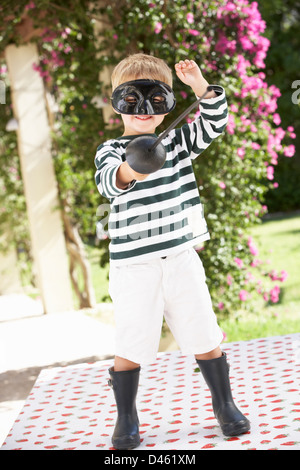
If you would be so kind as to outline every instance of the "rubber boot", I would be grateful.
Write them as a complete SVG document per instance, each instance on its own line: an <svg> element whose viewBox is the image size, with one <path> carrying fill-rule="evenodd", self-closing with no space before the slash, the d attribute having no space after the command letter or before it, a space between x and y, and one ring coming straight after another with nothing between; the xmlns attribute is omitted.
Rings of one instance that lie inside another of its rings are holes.
<svg viewBox="0 0 300 470"><path fill-rule="evenodd" d="M225 352L221 357L210 360L196 360L199 366L203 376L210 390L212 398L212 403L215 416L219 423L223 433L226 436L236 436L248 432L250 428L250 422L238 409L234 403L232 396L229 377L229 368Z"/></svg>
<svg viewBox="0 0 300 470"><path fill-rule="evenodd" d="M140 366L138 368L126 371L114 371L113 368L109 369L110 377L109 383L113 390L116 402L118 415L112 439L112 443L115 449L122 450L135 448L140 444L139 423L136 407L136 397L138 388L139 380Z"/></svg>

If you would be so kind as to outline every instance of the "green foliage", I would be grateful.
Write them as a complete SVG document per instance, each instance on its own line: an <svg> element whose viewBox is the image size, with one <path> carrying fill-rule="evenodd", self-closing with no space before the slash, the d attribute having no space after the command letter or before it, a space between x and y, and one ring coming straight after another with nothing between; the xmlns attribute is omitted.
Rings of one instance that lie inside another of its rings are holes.
<svg viewBox="0 0 300 470"><path fill-rule="evenodd" d="M106 83L99 81L99 72L114 65L126 55L141 51L161 57L173 69L175 62L188 57L195 60L210 83L218 83L226 88L230 112L230 120L226 131L195 163L194 169L198 181L212 240L201 249L201 255L206 269L207 279L216 311L225 315L241 307L251 309L256 295L269 296L270 292L263 287L255 274L258 268L256 248L249 236L249 229L260 220L265 211L264 197L268 189L273 187L274 169L283 153L292 157L294 150L290 140L293 135L293 128L286 131L278 127L277 100L280 90L265 83L264 64L269 42L263 35L265 27L255 3L250 3L246 0L215 0L208 2L185 0L170 2L162 0L114 0L110 2L66 1L43 1L36 4L31 1L22 5L11 2L0 7L4 18L4 27L0 29L1 49L16 38L16 26L21 24L22 12L32 18L40 33L35 39L39 47L40 61L36 66L56 104L53 123L53 156L58 183L61 203L86 241L95 237L96 213L98 205L106 202L96 191L94 180L94 157L97 146L102 142L123 133L120 121L114 114L107 123L95 97L101 97L102 102L109 100L110 90ZM194 100L193 93L176 78L174 73L174 88L177 98L176 111L163 122L165 127ZM1 120L3 143L2 154L18 157L10 145L11 137L7 137ZM103 263L108 262L107 249L108 240L102 240L99 247L106 247ZM6 123L11 112L8 105L1 108ZM1 185L6 177L7 165L0 170ZM9 193L16 193L19 185L15 182ZM12 206L20 218L20 208ZM17 200L22 201L20 187ZM271 299L277 300L274 291Z"/></svg>
<svg viewBox="0 0 300 470"><path fill-rule="evenodd" d="M6 251L12 244L20 251L30 252L30 246L28 232L28 226L26 214L26 206L18 152L16 137L15 133L9 133L5 131L5 125L11 117L11 105L8 92L6 95L6 105L0 105L0 120L1 124L0 131L0 152L1 158L0 181L0 251ZM5 69L3 68L3 72L2 76L4 75Z"/></svg>
<svg viewBox="0 0 300 470"><path fill-rule="evenodd" d="M268 83L278 86L281 92L278 102L278 111L282 119L282 125L287 126L292 123L295 129L296 136L296 150L300 147L300 102L299 98L300 80L299 74L300 64L300 57L299 53L300 45L299 27L300 17L300 2L293 0L260 0L259 5L262 16L267 23L267 35L271 42L266 60L267 78ZM300 188L299 184L300 174L300 154L298 150L294 159L281 158L280 164L275 169L275 178L279 185L277 191L269 191L266 196L266 203L270 212L296 210L300 208Z"/></svg>

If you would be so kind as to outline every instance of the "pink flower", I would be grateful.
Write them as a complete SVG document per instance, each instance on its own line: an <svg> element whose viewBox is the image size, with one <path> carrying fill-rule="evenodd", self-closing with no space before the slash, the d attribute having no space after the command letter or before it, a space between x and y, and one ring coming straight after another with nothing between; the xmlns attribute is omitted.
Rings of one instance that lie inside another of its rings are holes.
<svg viewBox="0 0 300 470"><path fill-rule="evenodd" d="M235 257L234 260L238 267L242 268L243 266L243 260L237 257Z"/></svg>
<svg viewBox="0 0 300 470"><path fill-rule="evenodd" d="M272 270L269 274L269 276L273 281L278 279L277 275L275 270Z"/></svg>
<svg viewBox="0 0 300 470"><path fill-rule="evenodd" d="M230 285L232 284L233 278L229 273L227 276L227 284Z"/></svg>
<svg viewBox="0 0 300 470"><path fill-rule="evenodd" d="M224 7L225 10L230 11L235 11L236 7L236 5L232 2L228 2Z"/></svg>
<svg viewBox="0 0 300 470"><path fill-rule="evenodd" d="M35 7L35 3L32 1L30 1L25 7L26 12L27 10L34 9Z"/></svg>
<svg viewBox="0 0 300 470"><path fill-rule="evenodd" d="M244 158L245 154L245 149L243 148L238 148L237 151L237 155L242 159Z"/></svg>
<svg viewBox="0 0 300 470"><path fill-rule="evenodd" d="M226 128L228 133L232 135L233 133L234 135L234 130L236 126L234 118L232 115L229 115L228 120L227 128Z"/></svg>
<svg viewBox="0 0 300 470"><path fill-rule="evenodd" d="M281 272L281 277L278 279L282 282L283 282L287 279L288 275L287 271L283 270Z"/></svg>
<svg viewBox="0 0 300 470"><path fill-rule="evenodd" d="M219 310L223 310L224 308L224 303L223 302L219 302L218 305Z"/></svg>
<svg viewBox="0 0 300 470"><path fill-rule="evenodd" d="M287 279L288 275L287 271L283 270L281 271L280 275L275 272L277 271L273 270L269 273L269 277L270 277L272 281L280 280L279 281L283 282Z"/></svg>
<svg viewBox="0 0 300 470"><path fill-rule="evenodd" d="M186 18L188 23L192 24L194 21L194 15L191 13L187 13L187 14Z"/></svg>
<svg viewBox="0 0 300 470"><path fill-rule="evenodd" d="M251 145L252 149L257 150L261 148L260 144L256 143L257 142L252 142Z"/></svg>
<svg viewBox="0 0 300 470"><path fill-rule="evenodd" d="M218 41L215 46L215 49L219 52L223 54L227 52L232 53L234 53L236 49L236 40L229 40L221 30L219 33L219 37Z"/></svg>
<svg viewBox="0 0 300 470"><path fill-rule="evenodd" d="M269 210L268 209L267 205L262 205L261 208L262 212L265 213Z"/></svg>
<svg viewBox="0 0 300 470"><path fill-rule="evenodd" d="M258 259L254 259L250 264L251 267L256 267L262 262Z"/></svg>
<svg viewBox="0 0 300 470"><path fill-rule="evenodd" d="M7 72L7 67L6 65L2 65L2 67L0 64L0 75L5 75Z"/></svg>
<svg viewBox="0 0 300 470"><path fill-rule="evenodd" d="M272 180L274 179L274 167L270 166L268 166L267 169L267 179Z"/></svg>
<svg viewBox="0 0 300 470"><path fill-rule="evenodd" d="M292 157L295 153L295 147L294 145L290 145L286 147L283 150L284 155L287 157Z"/></svg>
<svg viewBox="0 0 300 470"><path fill-rule="evenodd" d="M246 50L251 50L253 47L253 45L249 38L246 36L244 36L239 38L243 49Z"/></svg>
<svg viewBox="0 0 300 470"><path fill-rule="evenodd" d="M267 302L268 302L269 298L268 292L267 294L266 291L263 295L263 299Z"/></svg>
<svg viewBox="0 0 300 470"><path fill-rule="evenodd" d="M246 290L242 289L241 290L239 293L239 297L241 301L245 301L249 298L249 294Z"/></svg>
<svg viewBox="0 0 300 470"><path fill-rule="evenodd" d="M159 34L162 29L162 24L161 22L157 22L155 25L154 33L155 32L157 34Z"/></svg>
<svg viewBox="0 0 300 470"><path fill-rule="evenodd" d="M242 55L238 55L238 59L237 70L240 74L241 76L245 76L246 74L246 69L251 65L249 61L245 59Z"/></svg>
<svg viewBox="0 0 300 470"><path fill-rule="evenodd" d="M253 241L252 237L249 237L248 242L248 246L250 251L253 256L257 256L259 252Z"/></svg>
<svg viewBox="0 0 300 470"><path fill-rule="evenodd" d="M269 88L270 92L272 93L274 97L279 97L281 96L281 92L280 91L275 85L271 85Z"/></svg>
<svg viewBox="0 0 300 470"><path fill-rule="evenodd" d="M193 29L189 29L188 31L190 35L191 34L192 36L196 36L200 35L199 31Z"/></svg>
<svg viewBox="0 0 300 470"><path fill-rule="evenodd" d="M272 303L277 303L279 300L280 288L279 286L275 286L272 290L271 288L270 295L270 299Z"/></svg>
<svg viewBox="0 0 300 470"><path fill-rule="evenodd" d="M277 125L279 125L281 123L281 119L278 113L275 113L273 116L273 122Z"/></svg>
<svg viewBox="0 0 300 470"><path fill-rule="evenodd" d="M226 184L223 182L219 182L219 186L221 189L225 189L226 188Z"/></svg>

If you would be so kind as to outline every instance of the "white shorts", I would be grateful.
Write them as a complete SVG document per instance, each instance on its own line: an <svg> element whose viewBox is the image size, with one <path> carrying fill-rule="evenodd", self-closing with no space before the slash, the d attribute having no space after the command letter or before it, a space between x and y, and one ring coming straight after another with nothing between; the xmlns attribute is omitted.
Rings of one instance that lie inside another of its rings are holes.
<svg viewBox="0 0 300 470"><path fill-rule="evenodd" d="M192 248L178 254L141 263L122 266L110 266L110 272L109 293L113 301L116 326L116 355L139 364L148 364L155 361L159 345L163 318L164 317L180 349L184 355L206 353L218 347L222 341L223 335L217 323L205 278L204 268L198 254Z"/></svg>

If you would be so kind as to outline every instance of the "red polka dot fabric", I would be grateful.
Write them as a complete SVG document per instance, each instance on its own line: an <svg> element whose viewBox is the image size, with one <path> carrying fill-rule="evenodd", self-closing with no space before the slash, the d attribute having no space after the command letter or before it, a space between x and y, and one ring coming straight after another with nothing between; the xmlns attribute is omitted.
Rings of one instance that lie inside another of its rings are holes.
<svg viewBox="0 0 300 470"><path fill-rule="evenodd" d="M300 334L289 335L222 344L230 365L230 379L235 403L251 422L251 430L246 434L235 437L224 437L213 413L210 394L193 356L183 356L178 351L159 354L155 363L142 368L138 393L137 404L140 423L141 444L136 450L198 450L202 449L227 450L300 450ZM0 450L81 450L112 450L111 438L117 413L112 390L107 383L109 377L108 370L114 361L107 360L89 364L83 364L42 370L21 412L4 442Z"/></svg>

